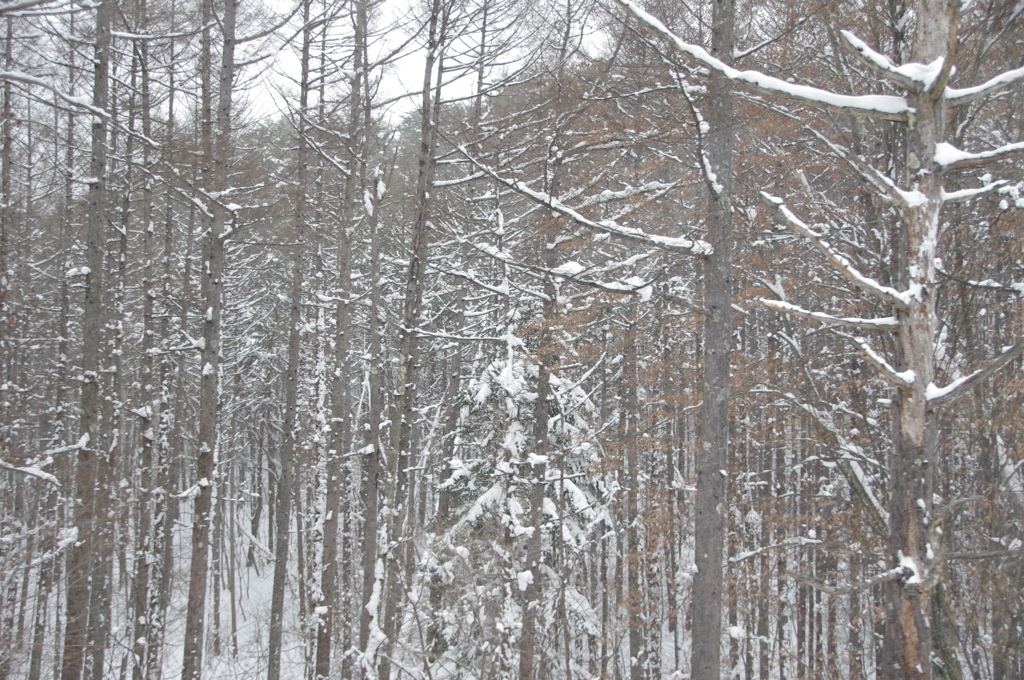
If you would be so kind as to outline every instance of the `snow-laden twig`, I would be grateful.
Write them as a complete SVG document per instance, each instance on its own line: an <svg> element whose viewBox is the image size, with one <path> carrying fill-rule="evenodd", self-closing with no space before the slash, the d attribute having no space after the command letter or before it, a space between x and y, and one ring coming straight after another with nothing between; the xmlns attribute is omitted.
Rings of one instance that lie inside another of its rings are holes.
<svg viewBox="0 0 1024 680"><path fill-rule="evenodd" d="M890 287L884 286L878 282L860 273L847 258L836 251L817 234L788 209L782 199L771 195L765 192L761 192L762 199L782 218L784 224L812 242L816 249L824 255L846 279L856 286L894 305L900 309L906 309L908 305L904 295Z"/></svg>
<svg viewBox="0 0 1024 680"><path fill-rule="evenodd" d="M935 81L941 71L943 59L939 58L931 64L924 64L912 63L899 66L894 65L888 57L875 51L863 41L849 31L843 30L839 32L844 41L842 45L864 65L883 78L913 92L920 92L929 88Z"/></svg>
<svg viewBox="0 0 1024 680"><path fill-rule="evenodd" d="M0 459L0 469L16 472L20 474L47 482L59 488L61 484L55 476L35 466L17 466L6 462Z"/></svg>
<svg viewBox="0 0 1024 680"><path fill-rule="evenodd" d="M735 564L768 551L781 548L796 547L801 547L809 545L818 545L824 542L820 540L803 537L791 537L780 542L741 553L729 558L728 560L730 564Z"/></svg>
<svg viewBox="0 0 1024 680"><path fill-rule="evenodd" d="M898 327L898 320L894 317L888 317L873 319L868 319L852 317L837 317L826 313L810 311L786 302L762 298L760 301L763 306L773 310L807 319L821 322L826 324L873 330L884 330L895 331Z"/></svg>
<svg viewBox="0 0 1024 680"><path fill-rule="evenodd" d="M1024 66L1001 73L978 86L960 89L946 87L946 99L950 106L960 106L972 103L977 100L1008 88L1024 79Z"/></svg>
<svg viewBox="0 0 1024 680"><path fill-rule="evenodd" d="M832 595L848 595L864 591L883 583L908 578L913 575L913 571L905 565L901 565L884 572L873 578L858 584L853 584L845 586L834 586L800 573L788 572L783 572L783 576L791 578L803 584Z"/></svg>
<svg viewBox="0 0 1024 680"><path fill-rule="evenodd" d="M36 86L47 89L58 98L75 107L86 111L104 120L109 119L110 115L107 111L92 105L91 101L85 96L70 95L58 89L53 85L45 80L20 71L0 71L0 81Z"/></svg>
<svg viewBox="0 0 1024 680"><path fill-rule="evenodd" d="M692 240L681 237L670 237L647 233L638 228L622 226L610 220L596 221L587 218L550 195L533 189L523 182L505 178L489 167L476 160L464 147L459 147L460 153L482 171L496 181L524 196L577 223L597 231L656 246L664 250L687 253L698 256L706 256L712 253L711 244L701 240Z"/></svg>

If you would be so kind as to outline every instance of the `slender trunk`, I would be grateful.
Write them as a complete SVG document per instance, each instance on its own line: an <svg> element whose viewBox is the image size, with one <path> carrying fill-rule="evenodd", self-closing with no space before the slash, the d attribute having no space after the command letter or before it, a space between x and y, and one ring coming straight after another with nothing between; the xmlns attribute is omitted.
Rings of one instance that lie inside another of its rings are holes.
<svg viewBox="0 0 1024 680"><path fill-rule="evenodd" d="M348 485L343 483L341 461L352 445L351 402L348 369L351 341L351 304L352 300L351 265L351 245L356 224L355 213L356 193L358 189L356 168L361 165L359 137L362 120L362 93L364 73L363 54L365 8L360 7L355 9L355 34L353 54L353 71L349 117L349 173L345 180L341 221L338 231L338 299L335 309L334 375L331 387L331 439L327 454L326 477L326 505L321 574L321 598L318 619L315 678L325 680L330 676L331 651L339 598L338 530L341 507L341 490ZM308 38L304 37L303 59L308 60Z"/></svg>
<svg viewBox="0 0 1024 680"><path fill-rule="evenodd" d="M85 298L83 302L82 331L83 336L80 434L75 478L77 503L74 512L74 525L78 535L69 560L66 623L61 680L80 680L84 668L89 617L91 568L94 557L96 500L105 496L104 490L97 487L97 481L104 478L98 469L104 462L100 448L104 425L101 418L100 365L103 350L104 290L103 272L106 241L106 223L107 119L94 116L92 128L86 255L88 271L85 278ZM97 6L94 54L93 107L107 111L109 94L109 61L111 36L112 0L105 0Z"/></svg>
<svg viewBox="0 0 1024 680"><path fill-rule="evenodd" d="M6 385L8 381L8 358L10 354L9 337L10 327L14 320L10 318L8 294L11 278L8 269L10 235L14 212L14 203L11 184L13 145L12 128L14 124L12 113L12 86L9 80L3 82L2 121L2 158L0 158L0 358L0 385ZM5 56L4 63L7 70L13 69L13 19L8 17L6 21ZM7 432L9 401L4 398L0 404L0 440L9 441Z"/></svg>
<svg viewBox="0 0 1024 680"><path fill-rule="evenodd" d="M429 21L420 110L420 143L416 192L416 212L412 229L410 255L404 288L404 299L399 341L395 396L391 417L392 439L392 454L388 472L388 501L387 542L397 550L388 556L384 593L383 631L386 638L384 653L380 660L378 678L387 680L390 673L390 655L400 630L399 604L413 565L411 536L416 522L414 507L416 473L410 470L414 462L413 441L413 420L417 397L417 382L420 357L417 329L420 325L430 236L430 195L435 169L436 118L440 104L439 98L443 69L443 50L447 20L447 7L439 0L433 0ZM439 72L435 85L435 69Z"/></svg>
<svg viewBox="0 0 1024 680"><path fill-rule="evenodd" d="M208 568L218 434L220 354L226 224L228 217L221 203L212 202L204 219L201 283L204 306L201 357L199 427L192 537L192 548L183 663L182 680L197 680L201 679ZM204 0L203 5L202 93L203 185L211 192L227 184L227 169L231 132L232 88L234 73L234 63L236 0L226 0L221 23L223 38L217 112L217 136L214 144L212 113L212 86L209 75L211 58L210 29L213 14L211 0Z"/></svg>
<svg viewBox="0 0 1024 680"><path fill-rule="evenodd" d="M303 2L303 15L306 28L303 32L298 120L297 188L293 232L294 241L290 298L289 302L287 367L285 377L285 409L283 429L284 440L280 451L277 502L275 510L275 558L269 635L268 680L279 680L280 676L283 614L288 561L290 513L295 493L294 484L298 429L297 412L301 335L300 330L306 232L306 191L307 159L306 118L308 114L310 29L309 24L310 0Z"/></svg>

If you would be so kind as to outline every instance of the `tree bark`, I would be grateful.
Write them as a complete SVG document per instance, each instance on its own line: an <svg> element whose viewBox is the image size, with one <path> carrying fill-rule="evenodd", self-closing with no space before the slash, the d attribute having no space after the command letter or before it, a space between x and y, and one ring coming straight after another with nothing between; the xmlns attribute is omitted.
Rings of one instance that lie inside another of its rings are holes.
<svg viewBox="0 0 1024 680"><path fill-rule="evenodd" d="M726 77L713 72L710 78L707 153L713 177L708 177L708 239L714 251L704 261L705 308L702 425L698 456L695 543L694 549L696 572L693 579L693 628L692 659L694 680L719 680L721 669L723 550L727 501L725 496L730 434L729 418L732 280L731 263L732 235L732 173L733 121L731 86ZM713 54L725 62L731 61L734 45L734 0L713 0Z"/></svg>
<svg viewBox="0 0 1024 680"><path fill-rule="evenodd" d="M205 608L217 449L221 328L223 304L226 210L218 201L211 201L204 217L201 287L204 304L200 385L199 430L192 535L192 547L183 662L182 680L200 680L202 672ZM203 147L203 187L213 193L226 181L231 129L232 90L234 72L235 22L236 0L226 0L221 23L223 38L218 96L216 141L213 136L210 27L213 17L212 0L203 0L202 74L203 88L201 107Z"/></svg>
<svg viewBox="0 0 1024 680"><path fill-rule="evenodd" d="M297 411L301 341L300 331L306 233L307 173L307 160L306 118L308 113L310 44L311 37L310 16L310 0L303 0L303 29L300 65L300 98L297 123L298 143L296 181L296 200L293 227L293 255L288 324L288 349L284 388L285 396L285 410L283 428L283 443L280 451L279 466L280 474L275 512L276 540L268 650L268 680L280 680L282 630L284 610L284 597L287 581L290 514L295 491L294 484L298 429Z"/></svg>
<svg viewBox="0 0 1024 680"><path fill-rule="evenodd" d="M105 478L98 469L103 464L102 445L103 424L101 415L100 364L102 358L105 314L103 277L107 222L106 199L107 145L107 118L93 117L88 202L86 257L87 268L82 327L82 375L80 433L75 474L76 496L74 523L78 536L71 553L67 577L67 602L65 635L61 674L62 680L80 680L84 669L90 610L90 577L94 559L96 499L105 497L105 490L97 487L97 480ZM105 0L97 6L96 20L92 106L106 112L109 102L109 67L113 0Z"/></svg>

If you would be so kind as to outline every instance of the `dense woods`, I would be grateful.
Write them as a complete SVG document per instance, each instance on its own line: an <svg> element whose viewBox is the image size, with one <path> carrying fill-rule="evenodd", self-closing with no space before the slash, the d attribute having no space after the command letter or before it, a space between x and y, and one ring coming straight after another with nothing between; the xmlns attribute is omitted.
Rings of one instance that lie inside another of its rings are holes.
<svg viewBox="0 0 1024 680"><path fill-rule="evenodd" d="M299 0L290 6L256 0L0 0L0 87L0 680L320 679L611 680L894 678L1013 680L1024 675L1024 8L1017 0L533 0Z"/></svg>

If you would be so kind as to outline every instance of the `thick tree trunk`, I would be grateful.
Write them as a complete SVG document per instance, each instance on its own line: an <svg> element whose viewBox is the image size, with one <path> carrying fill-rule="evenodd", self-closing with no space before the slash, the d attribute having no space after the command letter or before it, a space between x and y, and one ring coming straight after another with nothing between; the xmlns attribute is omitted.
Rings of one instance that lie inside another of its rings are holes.
<svg viewBox="0 0 1024 680"><path fill-rule="evenodd" d="M703 393L701 437L698 455L695 542L694 552L697 571L693 579L693 628L692 659L694 680L719 680L721 667L723 548L727 507L725 474L728 467L732 280L731 263L732 235L732 184L733 114L730 82L724 77L713 72L710 79L707 151L713 176L708 178L709 193L708 238L714 252L704 262L705 303ZM734 45L734 0L715 0L713 4L713 53L725 62L730 61Z"/></svg>
<svg viewBox="0 0 1024 680"><path fill-rule="evenodd" d="M928 526L932 511L932 482L935 466L935 429L927 405L927 390L935 378L934 349L938 328L936 312L937 281L936 264L940 214L943 203L942 168L934 162L936 145L946 141L947 118L945 93L947 71L929 87L909 95L916 112L908 124L906 165L909 185L926 199L919 204L904 208L902 226L905 239L905 266L898 276L899 289L908 291L906 308L898 312L899 325L895 368L910 379L896 389L893 401L893 447L889 463L891 505L889 519L889 559L892 565L904 567L904 577L887 585L885 600L886 617L885 642L880 677L925 679L931 678L930 588L935 575L935 553L929 543ZM924 65L945 57L948 67L955 63L959 0L920 0L917 13L918 20L912 59Z"/></svg>

